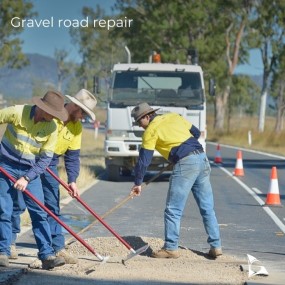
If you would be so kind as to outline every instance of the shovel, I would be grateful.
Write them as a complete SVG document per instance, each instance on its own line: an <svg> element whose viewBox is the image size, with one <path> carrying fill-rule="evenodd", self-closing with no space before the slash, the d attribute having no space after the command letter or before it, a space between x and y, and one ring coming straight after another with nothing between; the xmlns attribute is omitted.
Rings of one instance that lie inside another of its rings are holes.
<svg viewBox="0 0 285 285"><path fill-rule="evenodd" d="M64 223L51 211L34 196L27 190L22 191L22 192L32 199L32 200L46 212L51 216L63 227L75 238L93 254L102 262L106 262L109 257L104 257L94 251L94 249L86 242L80 237L71 229ZM0 168L0 172L1 172L10 180L14 183L16 182L16 179L9 174L8 172L1 167Z"/></svg>
<svg viewBox="0 0 285 285"><path fill-rule="evenodd" d="M148 244L147 244L140 248L136 250L135 250L117 233L104 221L101 217L84 202L79 196L75 196L74 198L86 208L99 222L117 238L127 249L131 251L131 252L126 258L122 260L123 265L125 263L124 262L136 256L145 251L146 251L149 246ZM72 194L72 190L70 188L68 184L67 184L53 173L48 167L47 169L48 173L54 177L69 193L70 194Z"/></svg>

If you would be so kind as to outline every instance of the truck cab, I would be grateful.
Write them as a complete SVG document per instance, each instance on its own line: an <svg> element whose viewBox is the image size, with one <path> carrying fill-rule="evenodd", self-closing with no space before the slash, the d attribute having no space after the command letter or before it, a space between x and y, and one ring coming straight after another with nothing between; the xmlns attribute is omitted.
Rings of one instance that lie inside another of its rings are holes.
<svg viewBox="0 0 285 285"><path fill-rule="evenodd" d="M206 112L205 91L202 68L198 65L159 63L125 63L123 64L115 64L112 71L112 80L108 95L107 114L105 146L105 162L109 180L114 181L119 181L122 174L130 174L136 163L138 157L142 139L143 129L135 125L131 116L132 109L138 104L142 102L146 102L155 109L159 108L156 114L162 114L172 112L178 113L201 130L201 136L199 140L205 150L206 128ZM168 162L156 151L149 169L150 170L158 170Z"/></svg>

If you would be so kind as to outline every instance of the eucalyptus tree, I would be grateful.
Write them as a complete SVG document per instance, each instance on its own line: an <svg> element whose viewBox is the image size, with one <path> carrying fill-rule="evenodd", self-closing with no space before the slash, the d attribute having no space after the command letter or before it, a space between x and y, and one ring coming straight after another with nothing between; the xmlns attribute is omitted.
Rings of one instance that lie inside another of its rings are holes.
<svg viewBox="0 0 285 285"><path fill-rule="evenodd" d="M18 35L23 31L23 27L18 27L16 28L11 25L11 20L15 17L24 18L31 17L37 13L32 12L33 5L31 1L21 0L0 0L0 7L1 5L0 14L0 67L5 66L11 68L19 68L28 63L27 59L23 53L21 48L22 42L19 38Z"/></svg>
<svg viewBox="0 0 285 285"><path fill-rule="evenodd" d="M241 1L219 0L221 1L216 1L216 9L211 12L210 19L213 35L206 39L206 47L209 48L208 58L207 70L217 78L217 90L215 100L215 117L214 128L219 131L223 131L224 127L224 121L233 82L233 75L238 64L247 62L249 54L248 52L250 48L249 41L249 29L250 17L255 2L249 0ZM209 55L212 51L212 56Z"/></svg>
<svg viewBox="0 0 285 285"><path fill-rule="evenodd" d="M284 21L285 17L285 0L274 0L270 1L264 0L257 0L258 4L254 16L255 16L255 20L252 26L255 32L254 42L255 40L255 46L259 48L262 56L263 68L263 84L261 92L259 116L258 128L259 132L263 132L265 123L266 107L267 96L270 88L270 84L275 66L283 52L285 39L285 25Z"/></svg>
<svg viewBox="0 0 285 285"><path fill-rule="evenodd" d="M231 87L231 79L239 62L245 62L248 57L248 45L245 35L247 35L247 27L253 2L249 0L239 1L222 0L214 1L198 1L190 0L186 1L180 0L174 1L152 0L118 0L115 6L123 14L135 19L135 24L129 29L123 30L121 34L128 44L135 57L138 61L143 61L151 50L161 50L162 60L168 62L181 60L189 48L196 48L199 54L200 62L205 72L206 77L210 77L214 76L217 80L217 89L215 101L215 118L214 127L219 130L223 130L224 126L224 119Z"/></svg>
<svg viewBox="0 0 285 285"><path fill-rule="evenodd" d="M202 1L196 1L190 0L186 1L180 0L173 1L153 0L117 0L115 7L121 14L134 20L133 25L128 29L122 29L118 31L118 35L124 38L136 62L146 62L152 51L161 51L162 62L177 62L186 63L187 57L187 51L190 49L196 49L200 54L200 46L203 45L206 33L209 29L209 20L208 15L211 10L215 9L215 4L208 0Z"/></svg>
<svg viewBox="0 0 285 285"><path fill-rule="evenodd" d="M122 54L124 54L124 48L120 41L114 41L111 36L112 29L103 28L99 26L94 26L94 20L103 19L107 20L111 17L106 15L104 9L103 11L98 4L95 9L88 7L83 7L82 12L84 19L88 19L88 27L83 27L71 29L70 32L73 42L78 46L80 56L81 54L82 60L77 73L82 79L84 88L88 88L92 81L95 74L96 75L102 77L108 77L113 64L117 62Z"/></svg>
<svg viewBox="0 0 285 285"><path fill-rule="evenodd" d="M285 109L285 45L283 45L283 51L280 55L273 70L273 74L271 84L270 92L271 96L275 99L276 103L275 105L276 109L276 116L275 131L276 133L280 133L282 131L283 127L283 120Z"/></svg>

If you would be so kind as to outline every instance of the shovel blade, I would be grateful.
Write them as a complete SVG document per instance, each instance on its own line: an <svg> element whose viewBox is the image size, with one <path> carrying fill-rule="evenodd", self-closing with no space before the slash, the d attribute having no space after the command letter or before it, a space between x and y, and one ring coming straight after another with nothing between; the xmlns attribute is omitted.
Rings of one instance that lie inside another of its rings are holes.
<svg viewBox="0 0 285 285"><path fill-rule="evenodd" d="M125 262L130 259L138 255L143 252L144 252L148 249L149 245L147 244L142 247L131 253L124 259L122 259L122 262L125 266Z"/></svg>

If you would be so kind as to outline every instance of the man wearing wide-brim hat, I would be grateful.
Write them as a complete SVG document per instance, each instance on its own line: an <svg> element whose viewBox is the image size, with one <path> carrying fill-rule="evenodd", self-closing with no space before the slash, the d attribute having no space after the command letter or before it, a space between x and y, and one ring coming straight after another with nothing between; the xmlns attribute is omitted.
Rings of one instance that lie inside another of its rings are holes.
<svg viewBox="0 0 285 285"><path fill-rule="evenodd" d="M56 120L58 128L58 136L53 158L48 168L58 177L58 169L59 157L63 155L69 188L73 191L73 196L79 195L79 191L76 182L79 175L80 167L80 153L82 134L82 127L81 120L87 116L88 116L93 120L95 120L95 115L93 111L97 103L95 96L86 89L81 89L75 96L65 95L69 102L65 104L65 108L68 114L68 118L64 120ZM45 204L54 214L60 218L60 205L59 207L60 197L59 184L52 175L45 171L41 176L44 194ZM65 249L65 241L61 226L51 217L48 217L48 221L50 226L52 238L52 244L57 256L61 256L65 259L65 263L69 264L73 264L77 263L77 259L68 253ZM23 207L13 213L14 219L17 223L13 225L13 243L14 245L16 240L16 235L19 231L19 220L18 215L26 209ZM14 258L17 258L17 253L13 244L12 253ZM35 262L30 266L37 267L38 262Z"/></svg>
<svg viewBox="0 0 285 285"><path fill-rule="evenodd" d="M164 246L156 252L151 253L153 258L178 258L180 254L178 248L181 218L190 192L192 192L198 207L208 236L207 241L210 246L208 254L211 258L216 258L222 254L220 233L218 224L214 209L213 193L210 181L210 164L201 144L197 141L200 136L200 130L190 122L180 115L175 113L168 113L161 115L156 114L156 109L152 108L145 102L139 104L132 110L131 115L137 124L145 130L142 139L142 144L140 149L138 161L135 167L135 175L134 184L131 190L131 195L139 196L142 189L141 185L143 181L145 173L152 160L154 150L156 150L167 160L173 165L172 176L171 174L164 214L165 236Z"/></svg>
<svg viewBox="0 0 285 285"><path fill-rule="evenodd" d="M0 174L0 187L1 191L0 200L0 266L5 267L9 266L10 247L12 238L11 219L13 208L13 203L19 194L23 199L29 211L30 217L32 221L33 232L39 250L38 256L42 263L43 269L48 269L65 264L64 259L56 256L53 248L49 225L47 218L47 213L38 206L31 198L21 193L28 187L29 192L42 203L44 202L42 186L40 176L51 162L56 144L57 138L57 128L56 123L52 120L55 118L62 120L68 119L68 114L64 106L64 97L58 92L52 91L48 91L43 98L33 98L34 105L19 105L13 106L0 110L0 124L8 123L0 145L0 166L17 180L14 184L8 180L2 172Z"/></svg>

